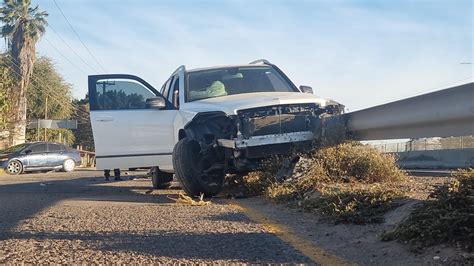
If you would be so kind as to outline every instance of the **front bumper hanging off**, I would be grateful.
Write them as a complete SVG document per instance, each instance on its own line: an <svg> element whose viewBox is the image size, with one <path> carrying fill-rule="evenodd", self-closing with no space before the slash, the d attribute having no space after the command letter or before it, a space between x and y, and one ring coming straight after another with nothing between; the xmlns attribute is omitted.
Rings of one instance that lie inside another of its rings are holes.
<svg viewBox="0 0 474 266"><path fill-rule="evenodd" d="M310 141L315 139L315 133L308 131L302 132L295 132L279 134L274 134L258 136L253 136L246 139L242 138L226 139L218 139L217 142L219 146L232 149L239 150L251 147L255 147L260 146L276 144L284 144L289 143L306 141Z"/></svg>

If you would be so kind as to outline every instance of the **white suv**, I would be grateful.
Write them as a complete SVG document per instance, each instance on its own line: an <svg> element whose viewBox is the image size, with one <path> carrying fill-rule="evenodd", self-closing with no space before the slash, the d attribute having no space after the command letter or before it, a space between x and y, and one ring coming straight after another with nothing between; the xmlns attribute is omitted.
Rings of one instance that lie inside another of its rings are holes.
<svg viewBox="0 0 474 266"><path fill-rule="evenodd" d="M242 65L186 70L184 66L179 67L165 83L159 91L140 78L132 75L114 74L89 76L89 94L92 125L98 169L121 169L143 167L153 167L153 187L166 187L174 173L186 192L191 195L203 193L208 196L216 195L222 189L225 173L247 172L258 168L262 159L275 154L286 154L291 151L312 148L312 143L320 137L322 116L342 113L343 106L333 101L322 99L312 94L312 88L303 85L298 89L279 68L265 60L258 60L249 64Z"/></svg>

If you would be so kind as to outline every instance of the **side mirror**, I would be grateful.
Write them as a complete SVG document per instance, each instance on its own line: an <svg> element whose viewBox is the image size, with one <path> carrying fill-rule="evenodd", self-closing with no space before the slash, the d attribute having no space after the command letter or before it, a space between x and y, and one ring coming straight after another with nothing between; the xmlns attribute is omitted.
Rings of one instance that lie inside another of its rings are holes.
<svg viewBox="0 0 474 266"><path fill-rule="evenodd" d="M302 92L305 93L313 94L313 90L312 87L303 85L302 85L299 87Z"/></svg>
<svg viewBox="0 0 474 266"><path fill-rule="evenodd" d="M162 97L153 97L155 98L150 98L146 99L146 108L149 109L164 109L166 106L166 102L164 98Z"/></svg>
<svg viewBox="0 0 474 266"><path fill-rule="evenodd" d="M24 153L28 155L29 154L33 151L29 149L27 150L25 150Z"/></svg>

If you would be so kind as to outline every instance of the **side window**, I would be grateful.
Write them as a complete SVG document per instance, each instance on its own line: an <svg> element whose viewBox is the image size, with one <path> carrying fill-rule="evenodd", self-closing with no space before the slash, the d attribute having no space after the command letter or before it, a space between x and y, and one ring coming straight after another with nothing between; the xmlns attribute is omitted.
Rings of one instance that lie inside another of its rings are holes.
<svg viewBox="0 0 474 266"><path fill-rule="evenodd" d="M170 77L163 86L164 89L162 91L162 95L166 98L168 98L169 93L171 84L173 79L173 77Z"/></svg>
<svg viewBox="0 0 474 266"><path fill-rule="evenodd" d="M56 144L48 144L49 152L57 152L64 151L64 147L62 145Z"/></svg>
<svg viewBox="0 0 474 266"><path fill-rule="evenodd" d="M96 104L95 109L102 110L111 110L134 109L146 109L146 99L156 97L152 91L140 83L133 80L119 79L115 80L97 80L96 84L95 93Z"/></svg>
<svg viewBox="0 0 474 266"><path fill-rule="evenodd" d="M173 102L174 107L179 107L175 104L178 102L179 82L179 78L177 75L174 79L173 84L172 84L168 98L168 99L172 104Z"/></svg>
<svg viewBox="0 0 474 266"><path fill-rule="evenodd" d="M47 151L47 147L46 144L36 144L38 145L33 145L28 148L27 149L27 150L31 150L31 153L43 153Z"/></svg>
<svg viewBox="0 0 474 266"><path fill-rule="evenodd" d="M173 89L173 102L172 102L174 107L179 109L179 78L178 78Z"/></svg>

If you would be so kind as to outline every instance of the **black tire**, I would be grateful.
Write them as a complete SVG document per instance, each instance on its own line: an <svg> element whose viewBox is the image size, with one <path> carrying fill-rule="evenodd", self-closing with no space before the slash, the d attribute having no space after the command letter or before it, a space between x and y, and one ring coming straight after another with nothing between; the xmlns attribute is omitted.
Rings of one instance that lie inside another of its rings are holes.
<svg viewBox="0 0 474 266"><path fill-rule="evenodd" d="M5 170L6 170L7 173L11 175L18 175L22 173L23 171L23 166L21 162L17 160L14 160L10 161Z"/></svg>
<svg viewBox="0 0 474 266"><path fill-rule="evenodd" d="M154 167L151 172L152 185L154 189L166 189L170 187L171 186L171 182L173 179L173 174L160 171L158 167Z"/></svg>
<svg viewBox="0 0 474 266"><path fill-rule="evenodd" d="M175 145L173 153L173 166L175 171L175 175L181 184L184 191L191 196L199 196L202 192L207 198L218 194L223 188L224 173L217 173L212 175L204 173L201 161L200 148L197 142L184 138Z"/></svg>

